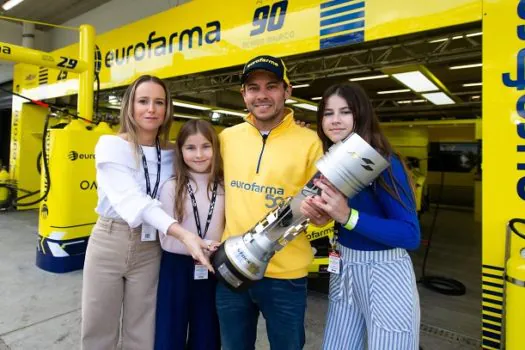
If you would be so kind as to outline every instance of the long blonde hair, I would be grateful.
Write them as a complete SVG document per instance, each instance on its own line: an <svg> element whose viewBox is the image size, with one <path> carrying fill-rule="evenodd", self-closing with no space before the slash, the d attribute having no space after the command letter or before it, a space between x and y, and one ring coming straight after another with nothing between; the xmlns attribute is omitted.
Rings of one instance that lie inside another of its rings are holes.
<svg viewBox="0 0 525 350"><path fill-rule="evenodd" d="M213 154L209 176L207 190L209 200L213 184L216 181L221 188L223 185L223 164L220 149L219 139L215 130L210 122L197 119L188 121L183 125L178 134L176 139L175 158L174 171L176 182L175 201L174 215L177 220L182 221L184 216L184 203L187 197L187 191L186 187L191 175L189 168L184 161L182 153L182 148L188 137L200 133L211 143Z"/></svg>
<svg viewBox="0 0 525 350"><path fill-rule="evenodd" d="M138 86L145 82L152 82L158 84L164 89L165 95L166 111L162 125L158 128L157 136L159 139L161 147L166 147L168 143L170 129L172 121L172 105L171 96L168 88L164 82L156 76L148 75L142 75L135 80L125 91L122 101L122 105L120 113L120 134L127 134L127 139L133 146L137 160L139 159L139 144L137 131L138 127L133 115L134 110L134 102L136 90Z"/></svg>

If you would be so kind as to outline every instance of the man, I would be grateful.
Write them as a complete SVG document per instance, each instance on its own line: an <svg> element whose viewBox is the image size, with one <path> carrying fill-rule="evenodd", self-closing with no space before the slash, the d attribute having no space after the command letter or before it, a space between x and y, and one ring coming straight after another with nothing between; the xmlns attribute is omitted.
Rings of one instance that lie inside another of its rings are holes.
<svg viewBox="0 0 525 350"><path fill-rule="evenodd" d="M223 240L233 236L243 234L288 196L295 196L316 172L315 162L322 156L322 145L314 131L295 124L292 110L285 107L285 102L291 95L292 88L286 72L286 68L281 59L269 56L259 56L248 62L243 69L241 92L249 113L246 122L224 130L220 135L222 156L224 160L226 225ZM305 341L304 322L307 292L307 269L313 258L311 246L305 235L301 234L271 259L264 278L244 292L233 292L220 283L217 288L216 300L221 330L222 347L226 350L254 349L259 311L265 316L269 341L272 349L302 349Z"/></svg>

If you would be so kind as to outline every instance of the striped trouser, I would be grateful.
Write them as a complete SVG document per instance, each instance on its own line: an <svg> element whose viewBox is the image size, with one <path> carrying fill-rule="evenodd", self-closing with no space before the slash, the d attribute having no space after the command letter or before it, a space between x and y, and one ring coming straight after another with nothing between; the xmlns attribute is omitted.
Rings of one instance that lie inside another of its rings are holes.
<svg viewBox="0 0 525 350"><path fill-rule="evenodd" d="M389 250L377 251L357 251L338 245L342 257L340 274L331 274L330 279L329 304L327 319L323 343L323 350L354 350L358 349L381 350L418 350L419 342L420 310L418 294L412 262L406 250L397 248Z"/></svg>

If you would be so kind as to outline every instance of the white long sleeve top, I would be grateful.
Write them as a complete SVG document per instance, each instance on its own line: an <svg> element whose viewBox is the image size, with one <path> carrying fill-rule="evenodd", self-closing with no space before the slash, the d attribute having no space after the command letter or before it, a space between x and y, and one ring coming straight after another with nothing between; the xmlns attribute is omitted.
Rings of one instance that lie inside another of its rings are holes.
<svg viewBox="0 0 525 350"><path fill-rule="evenodd" d="M201 227L204 231L209 211L211 193L208 193L208 173L202 174L192 172L190 181L195 197L197 204ZM220 241L225 226L224 207L224 187L218 186L216 199L212 217L208 230L204 238L207 241ZM175 203L176 182L173 178L162 185L159 199L165 212L174 215ZM182 242L172 236L161 233L159 236L163 250L173 253L185 255L189 255L189 252ZM184 203L184 216L182 221L178 220L181 226L191 232L197 233L197 228L193 211L193 207L188 194Z"/></svg>
<svg viewBox="0 0 525 350"><path fill-rule="evenodd" d="M128 223L130 227L134 228L146 223L156 228L161 233L165 234L169 226L176 221L162 209L159 199L160 187L156 198L153 199L146 194L146 186L145 175L142 160L137 161L132 144L118 136L110 135L102 135L95 148L95 158L96 158L98 202L95 210L98 215L110 218L121 219ZM156 147L142 146L143 151L147 161L151 190L155 187L157 175L157 156ZM161 170L159 186L173 175L174 150L161 150Z"/></svg>

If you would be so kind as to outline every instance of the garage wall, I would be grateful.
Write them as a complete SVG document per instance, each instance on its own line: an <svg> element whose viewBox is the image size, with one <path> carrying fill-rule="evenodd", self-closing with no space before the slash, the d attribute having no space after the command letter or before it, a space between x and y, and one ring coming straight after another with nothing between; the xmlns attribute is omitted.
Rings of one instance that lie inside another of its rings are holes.
<svg viewBox="0 0 525 350"><path fill-rule="evenodd" d="M191 1L192 0L113 0L64 23L64 25L77 27L82 24L90 24L94 26L98 35L108 31L121 27L125 25L167 10ZM78 34L73 32L57 29L51 30L51 46L53 50L78 42Z"/></svg>

